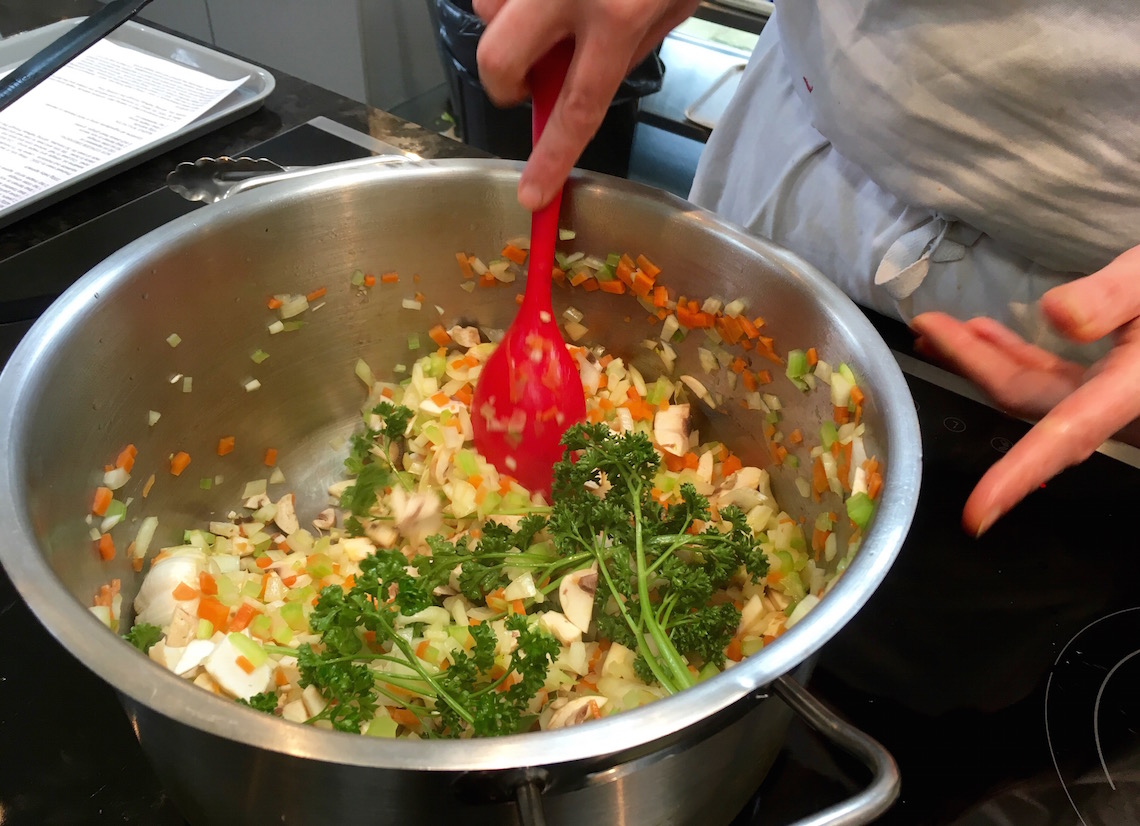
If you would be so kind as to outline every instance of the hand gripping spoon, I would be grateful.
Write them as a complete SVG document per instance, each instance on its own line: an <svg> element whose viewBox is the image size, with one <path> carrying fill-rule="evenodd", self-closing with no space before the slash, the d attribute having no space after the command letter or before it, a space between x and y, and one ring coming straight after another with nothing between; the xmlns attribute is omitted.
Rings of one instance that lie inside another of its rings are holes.
<svg viewBox="0 0 1140 826"><path fill-rule="evenodd" d="M525 293L518 314L480 374L473 397L472 420L475 446L500 472L514 477L528 490L550 494L553 466L564 454L560 439L567 428L585 418L584 391L576 362L569 353L553 316L551 285L562 189L549 204L533 214ZM553 48L536 64L531 73L533 120L533 142L537 145L562 86L573 52L572 42L566 41Z"/></svg>

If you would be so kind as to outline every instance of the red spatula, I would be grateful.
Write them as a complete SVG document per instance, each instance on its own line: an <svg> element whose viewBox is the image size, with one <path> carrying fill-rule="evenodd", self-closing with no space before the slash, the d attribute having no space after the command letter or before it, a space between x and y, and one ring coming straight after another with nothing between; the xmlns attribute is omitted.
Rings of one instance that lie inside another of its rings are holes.
<svg viewBox="0 0 1140 826"><path fill-rule="evenodd" d="M515 319L479 376L473 399L472 421L476 448L501 472L513 477L529 490L550 493L553 466L562 456L561 436L569 426L585 418L584 391L577 365L569 353L554 318L551 299L551 283L561 197L561 189L550 204L533 214L525 296ZM531 74L533 118L533 142L537 144L562 86L574 50L568 40L555 47L536 64Z"/></svg>

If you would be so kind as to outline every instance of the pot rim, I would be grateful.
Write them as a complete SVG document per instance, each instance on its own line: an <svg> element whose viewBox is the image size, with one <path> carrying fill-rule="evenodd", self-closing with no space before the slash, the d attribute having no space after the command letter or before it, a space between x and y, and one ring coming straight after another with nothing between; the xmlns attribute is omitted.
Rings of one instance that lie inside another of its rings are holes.
<svg viewBox="0 0 1140 826"><path fill-rule="evenodd" d="M745 247L808 284L851 338L867 349L862 371L875 374L877 403L884 411L891 454L876 517L851 565L825 598L805 618L763 650L708 681L649 705L568 729L462 741L392 741L290 724L206 692L158 665L110 633L62 584L37 546L18 480L18 459L27 454L25 428L18 418L24 389L35 383L37 363L52 355L70 321L126 272L137 270L201 224L228 221L271 207L275 203L388 177L477 175L517 181L524 164L512 161L463 159L431 162L400 168L338 170L336 165L301 180L260 187L176 219L120 249L79 279L48 308L22 340L0 376L0 438L8 450L0 481L0 562L35 616L68 651L115 690L165 716L216 736L296 757L373 768L453 772L499 770L585 761L644 747L697 724L772 682L818 651L860 609L883 579L900 549L916 509L921 472L921 441L916 411L906 382L886 343L852 301L818 271L798 257L675 196L637 183L575 169L567 188L598 187L660 201L720 234L726 242Z"/></svg>

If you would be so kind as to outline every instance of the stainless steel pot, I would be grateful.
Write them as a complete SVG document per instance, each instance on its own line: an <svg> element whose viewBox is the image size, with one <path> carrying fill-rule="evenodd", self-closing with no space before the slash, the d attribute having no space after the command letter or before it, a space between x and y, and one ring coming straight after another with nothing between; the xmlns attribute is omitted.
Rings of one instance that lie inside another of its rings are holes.
<svg viewBox="0 0 1140 826"><path fill-rule="evenodd" d="M113 255L69 289L32 328L0 377L0 419L5 455L0 477L0 561L39 619L74 655L117 690L162 781L192 823L434 822L460 816L466 824L549 821L564 823L714 823L729 820L761 780L779 748L789 713L783 702L763 698L771 688L876 769L876 781L860 798L812 819L810 823L864 823L891 803L899 785L893 761L876 743L832 719L786 675L806 662L866 602L897 554L915 509L920 477L920 439L913 401L888 349L852 302L802 260L674 197L625 181L579 172L568 186L563 224L577 230L576 249L644 252L663 268L662 280L684 295L746 297L782 349L813 346L834 363L846 360L863 379L869 447L886 463L885 485L877 515L853 564L810 616L758 654L713 680L646 707L572 729L483 741L405 742L358 737L285 723L211 695L164 670L107 631L86 609L99 585L120 577L128 607L141 579L120 553L110 564L98 560L84 520L103 467L123 444L134 442L140 451L128 494L131 517L160 516L156 547L178 541L182 529L232 509L246 480L264 477L263 451L274 446L300 510L318 510L343 458L329 440L352 432L363 395L352 368L358 356L378 370L411 359L407 338L442 319L505 327L515 308L513 288L462 290L454 252L494 255L506 238L526 233L529 222L514 200L520 166L509 162L461 161L400 164L379 160L330 167L264 185L248 180L236 196L170 223ZM638 345L650 329L631 298L559 289L555 304L583 309L591 338L654 375L656 358ZM300 330L269 337L266 295L328 287L327 304ZM710 428L748 460L767 465L756 415L729 403L705 414ZM785 420L811 434L831 411L826 393L798 394L781 375L772 387L783 399ZM771 468L777 495L789 511L812 518L818 506L799 496L786 469ZM400 272L399 285L379 285L363 298L348 283L357 269ZM191 467L178 479L167 473L167 458L178 449L191 453ZM427 297L421 313L402 309L400 300L418 290ZM217 458L214 446L222 435L236 436L235 453ZM256 368L248 357L258 347L271 353ZM180 374L194 378L189 396L172 377ZM218 475L225 481L202 491L198 479ZM152 471L157 480L145 501L140 490ZM255 374L262 388L247 393L242 384ZM163 414L154 428L146 426L149 409ZM183 339L175 350L163 340L174 331ZM680 365L696 365L694 352L682 352Z"/></svg>

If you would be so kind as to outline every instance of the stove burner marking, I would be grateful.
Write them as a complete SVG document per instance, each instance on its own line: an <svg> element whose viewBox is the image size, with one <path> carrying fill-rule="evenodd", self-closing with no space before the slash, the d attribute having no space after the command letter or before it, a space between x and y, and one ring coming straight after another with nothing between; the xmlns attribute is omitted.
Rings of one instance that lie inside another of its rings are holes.
<svg viewBox="0 0 1140 826"><path fill-rule="evenodd" d="M1120 660L1111 668L1098 689L1093 710L1093 728L1098 756L1105 775L1111 789L1115 792L1116 788L1109 772L1100 742L1099 719L1099 710L1104 689L1115 672L1126 662L1140 653L1140 649L1137 649Z"/></svg>
<svg viewBox="0 0 1140 826"><path fill-rule="evenodd" d="M1045 729L1047 742L1056 773L1063 790L1082 826L1088 826L1074 800L1061 772L1059 762L1053 744L1049 723L1049 701L1053 678L1053 671L1051 671L1047 680L1045 696ZM1105 684L1120 665L1140 652L1138 649L1116 663L1103 680L1097 694L1093 718L1097 752L1111 788L1115 791L1115 786L1108 772L1100 745L1097 712ZM1062 649L1054 662L1054 669L1061 663L1073 642L1095 625L1120 615L1140 610L1139 606L1116 611L1089 622L1068 641Z"/></svg>

